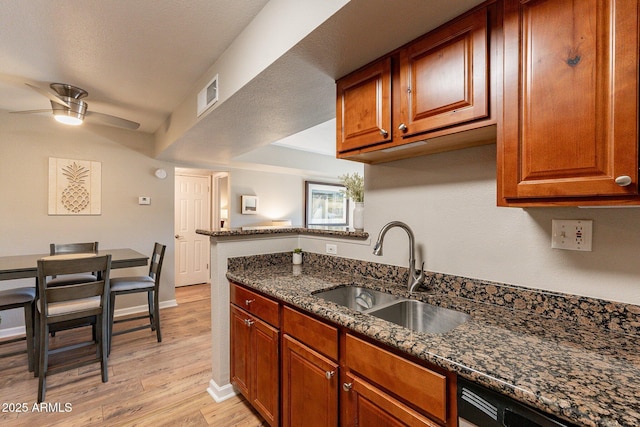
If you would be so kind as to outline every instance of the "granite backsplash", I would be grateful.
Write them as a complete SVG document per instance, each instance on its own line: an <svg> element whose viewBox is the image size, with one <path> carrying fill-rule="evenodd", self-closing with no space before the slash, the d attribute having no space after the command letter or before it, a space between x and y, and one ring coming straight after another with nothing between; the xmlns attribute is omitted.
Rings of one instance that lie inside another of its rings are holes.
<svg viewBox="0 0 640 427"><path fill-rule="evenodd" d="M427 292L463 298L512 310L529 311L541 316L552 319L559 319L618 333L640 336L640 306L594 298L538 290L525 287L444 274L440 273L426 272ZM403 283L407 281L408 268L352 259L307 252L303 254L304 263L319 268L333 270L386 282ZM282 252L270 254L231 258L228 261L228 269L233 272L291 263L292 252Z"/></svg>

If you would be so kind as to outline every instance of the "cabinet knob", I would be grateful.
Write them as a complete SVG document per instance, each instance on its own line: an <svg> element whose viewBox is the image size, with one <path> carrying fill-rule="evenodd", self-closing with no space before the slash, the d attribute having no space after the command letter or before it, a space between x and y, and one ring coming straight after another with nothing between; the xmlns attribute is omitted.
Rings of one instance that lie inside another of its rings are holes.
<svg viewBox="0 0 640 427"><path fill-rule="evenodd" d="M345 392L349 392L352 388L353 384L351 383L343 383L343 385L342 387Z"/></svg>
<svg viewBox="0 0 640 427"><path fill-rule="evenodd" d="M384 129L380 129L379 131L381 135L385 138L387 138L388 134L388 133L389 132Z"/></svg>
<svg viewBox="0 0 640 427"><path fill-rule="evenodd" d="M619 176L616 178L615 179L615 183L618 185L623 187L626 186L630 185L632 182L632 180L630 176L622 175L624 176Z"/></svg>
<svg viewBox="0 0 640 427"><path fill-rule="evenodd" d="M245 319L244 322L247 327L250 327L256 322L250 319Z"/></svg>
<svg viewBox="0 0 640 427"><path fill-rule="evenodd" d="M245 301L245 305L249 306L251 303L255 302L255 299L248 299L246 300Z"/></svg>
<svg viewBox="0 0 640 427"><path fill-rule="evenodd" d="M404 132L407 131L408 128L407 127L404 123L401 123L398 127L398 129Z"/></svg>
<svg viewBox="0 0 640 427"><path fill-rule="evenodd" d="M335 375L335 371L326 371L325 373L325 377L329 380Z"/></svg>

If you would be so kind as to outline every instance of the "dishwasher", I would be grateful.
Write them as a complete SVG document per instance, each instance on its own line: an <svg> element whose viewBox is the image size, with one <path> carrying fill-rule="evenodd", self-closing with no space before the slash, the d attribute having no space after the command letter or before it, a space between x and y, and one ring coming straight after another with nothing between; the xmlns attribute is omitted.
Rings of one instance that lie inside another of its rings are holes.
<svg viewBox="0 0 640 427"><path fill-rule="evenodd" d="M508 397L466 380L459 378L457 395L458 415L458 427L576 427L575 424L557 418L516 401Z"/></svg>

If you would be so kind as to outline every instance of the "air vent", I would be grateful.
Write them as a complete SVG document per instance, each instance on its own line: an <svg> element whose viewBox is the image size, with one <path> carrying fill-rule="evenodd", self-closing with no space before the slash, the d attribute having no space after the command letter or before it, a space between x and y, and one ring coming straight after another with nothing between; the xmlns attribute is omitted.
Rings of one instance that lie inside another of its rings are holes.
<svg viewBox="0 0 640 427"><path fill-rule="evenodd" d="M218 101L218 75L216 74L212 80L198 93L197 100L197 115L199 116L203 113L214 104Z"/></svg>

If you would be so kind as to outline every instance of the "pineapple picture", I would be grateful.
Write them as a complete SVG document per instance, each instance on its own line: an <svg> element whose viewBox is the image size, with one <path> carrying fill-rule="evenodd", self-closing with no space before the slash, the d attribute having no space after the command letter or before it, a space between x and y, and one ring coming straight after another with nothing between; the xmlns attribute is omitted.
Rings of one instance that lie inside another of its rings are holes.
<svg viewBox="0 0 640 427"><path fill-rule="evenodd" d="M69 183L67 187L63 190L60 201L67 210L74 213L78 213L86 209L90 202L90 195L84 184L86 177L91 173L88 169L73 162L72 164L62 169L62 174L68 179Z"/></svg>
<svg viewBox="0 0 640 427"><path fill-rule="evenodd" d="M49 158L49 206L48 211L49 215L101 215L101 162L55 158Z"/></svg>

